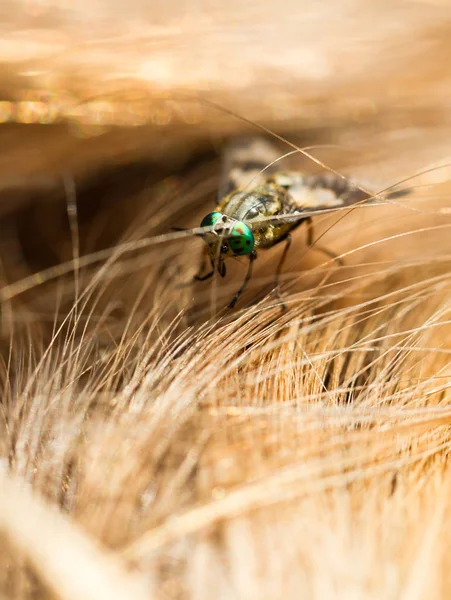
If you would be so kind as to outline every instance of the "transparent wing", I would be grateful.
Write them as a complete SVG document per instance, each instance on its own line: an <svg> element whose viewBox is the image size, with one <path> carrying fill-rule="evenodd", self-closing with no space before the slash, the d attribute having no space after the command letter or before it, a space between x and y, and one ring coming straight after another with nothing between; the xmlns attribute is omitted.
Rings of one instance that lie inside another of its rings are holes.
<svg viewBox="0 0 451 600"><path fill-rule="evenodd" d="M371 198L371 194L362 191L351 181L340 177L332 173L326 173L318 175L306 175L294 173L290 175L277 175L274 178L279 185L284 181L277 181L281 178L285 176L286 180L285 187L299 209L312 211L342 207L351 205Z"/></svg>
<svg viewBox="0 0 451 600"><path fill-rule="evenodd" d="M231 139L224 147L222 158L222 168L220 184L218 192L218 204L228 194L236 189L250 189L264 182L272 181L288 191L294 203L292 209L314 211L344 207L366 201L371 202L373 197L370 193L365 192L358 188L358 184L347 178L342 177L330 172L325 172L318 174L307 174L297 171L283 171L283 161L278 160L283 154L275 143L261 136L244 136ZM409 194L410 189L391 191L385 198L395 198ZM381 201L380 197L374 201Z"/></svg>
<svg viewBox="0 0 451 600"><path fill-rule="evenodd" d="M380 202L381 196L375 198L373 194L359 189L358 184L334 174L328 172L317 175L304 175L299 173L285 174L274 174L273 180L286 188L298 208L311 211L329 209L348 206L362 202ZM410 194L410 189L392 191L381 195L389 200Z"/></svg>

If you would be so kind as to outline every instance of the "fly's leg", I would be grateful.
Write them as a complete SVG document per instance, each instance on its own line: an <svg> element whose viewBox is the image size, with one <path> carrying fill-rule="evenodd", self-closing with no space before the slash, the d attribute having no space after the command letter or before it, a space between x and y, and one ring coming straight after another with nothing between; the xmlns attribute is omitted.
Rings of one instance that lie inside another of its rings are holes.
<svg viewBox="0 0 451 600"><path fill-rule="evenodd" d="M275 279L275 288L276 294L280 301L282 310L286 310L287 309L286 305L283 300L280 290L280 276L289 250L292 242L291 234L288 234L285 239L286 243L276 270Z"/></svg>
<svg viewBox="0 0 451 600"><path fill-rule="evenodd" d="M202 282L203 281L207 280L213 276L214 272L213 269L212 271L203 276L201 276L198 274L196 274L193 278L193 282L196 281ZM204 270L202 269L203 270L199 272L201 272Z"/></svg>
<svg viewBox="0 0 451 600"><path fill-rule="evenodd" d="M205 248L204 251L202 255L202 261L200 267L198 271L194 276L191 283L193 283L197 281L204 281L212 277L214 273L214 269L213 269L205 275L202 275L203 271L204 272L208 262L207 257L207 252Z"/></svg>
<svg viewBox="0 0 451 600"><path fill-rule="evenodd" d="M194 275L192 279L187 282L178 284L176 289L182 289L190 286L194 283L200 281L204 281L209 279L214 275L214 270L213 270L205 275L201 275L204 271L207 264L207 255L203 253L203 259L198 272Z"/></svg>
<svg viewBox="0 0 451 600"><path fill-rule="evenodd" d="M252 275L253 263L257 257L256 251L252 251L249 257L248 269L244 280L240 288L233 299L229 305L229 309L233 309L241 295L244 291Z"/></svg>
<svg viewBox="0 0 451 600"><path fill-rule="evenodd" d="M334 260L343 267L344 263L342 258L334 252L325 247L321 246L315 244L313 239L314 233L312 218L309 217L305 219L307 227L307 245L311 248L315 249L325 254Z"/></svg>
<svg viewBox="0 0 451 600"><path fill-rule="evenodd" d="M201 275L207 262L207 258L204 254L204 261L198 273L194 276L193 281L204 281L211 278L214 274L216 270L221 277L225 277L226 273L226 266L224 261L220 261L216 263L215 267L209 272L205 275Z"/></svg>

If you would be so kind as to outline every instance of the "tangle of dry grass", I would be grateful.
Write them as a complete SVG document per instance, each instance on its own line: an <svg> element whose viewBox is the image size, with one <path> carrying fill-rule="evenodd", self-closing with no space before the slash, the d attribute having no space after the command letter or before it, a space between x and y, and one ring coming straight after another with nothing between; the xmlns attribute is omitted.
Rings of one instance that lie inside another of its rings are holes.
<svg viewBox="0 0 451 600"><path fill-rule="evenodd" d="M93 257L79 213L83 208L70 179L66 179L67 238L60 257L68 264L3 286L2 455L0 518L2 563L0 585L6 597L111 598L442 598L450 592L448 543L451 518L447 503L450 481L447 459L450 448L451 283L447 186L418 178L407 181L414 193L394 203L317 217L317 237L344 256L343 268L306 249L299 230L283 279L287 312L282 312L271 289L278 250L261 255L251 287L233 314L223 310L243 274L238 264L225 281L180 287L196 269L198 241L179 234L166 235L174 223L198 224L215 190L217 165L206 164L175 180L149 185L130 200L134 216L118 244ZM404 155L388 144L376 161L369 146L351 157L342 151L325 160L335 168L370 178L384 174L380 189L427 168L444 155L437 140L434 157L418 156L400 140ZM445 178L442 168L428 177ZM403 170L403 159L414 168Z"/></svg>
<svg viewBox="0 0 451 600"><path fill-rule="evenodd" d="M141 600L367 599L436 600L451 597L450 557L451 339L450 72L448 62L451 15L447 2L400 0L387 4L361 0L317 3L231 2L79 2L6 0L1 4L0 180L0 597L15 600ZM306 248L303 227L296 231L282 278L285 313L272 289L281 248L259 254L251 284L233 312L224 309L242 281L245 266L233 261L224 280L187 285L197 268L200 241L170 227L196 227L214 204L220 168L215 153L229 134L255 132L254 119L281 133L318 159L316 163L284 143L279 147L293 168L319 173L323 166L351 177L366 189L412 188L410 196L315 216L315 239L341 255L343 267Z"/></svg>

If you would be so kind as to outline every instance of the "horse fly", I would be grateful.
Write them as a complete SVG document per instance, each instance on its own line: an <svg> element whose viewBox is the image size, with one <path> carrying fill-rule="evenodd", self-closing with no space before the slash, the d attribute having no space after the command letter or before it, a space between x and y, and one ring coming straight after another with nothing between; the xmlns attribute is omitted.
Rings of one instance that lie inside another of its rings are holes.
<svg viewBox="0 0 451 600"><path fill-rule="evenodd" d="M223 160L223 175L218 197L219 202L214 211L206 215L199 226L207 229L200 235L206 244L200 269L194 277L194 281L205 281L217 273L224 278L226 274L226 258L231 257L248 257L248 267L243 283L228 306L233 309L252 276L253 263L257 257L257 250L267 250L284 241L284 248L275 273L275 289L280 299L279 280L291 243L291 233L305 221L307 228L307 244L313 246L312 212L334 210L372 199L372 195L358 187L346 178L330 172L317 175L298 172L277 170L279 152L264 138L237 138L225 150ZM315 244L315 248L340 263L340 258L330 250ZM391 193L386 197L392 198L406 194L404 190ZM205 273L209 261L212 269Z"/></svg>

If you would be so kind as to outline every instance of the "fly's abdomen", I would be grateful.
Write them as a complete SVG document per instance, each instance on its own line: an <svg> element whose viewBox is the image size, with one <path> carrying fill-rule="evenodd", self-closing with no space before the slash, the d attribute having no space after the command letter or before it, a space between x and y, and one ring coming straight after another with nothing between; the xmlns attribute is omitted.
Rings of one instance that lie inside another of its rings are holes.
<svg viewBox="0 0 451 600"><path fill-rule="evenodd" d="M351 180L339 176L332 173L328 172L323 174L313 175L308 175L304 176L305 184L307 187L313 190L323 189L331 191L337 199L342 199L342 205L352 204L366 199L371 197L372 195L358 188Z"/></svg>
<svg viewBox="0 0 451 600"><path fill-rule="evenodd" d="M270 181L279 186L283 186L288 191L293 205L299 210L317 210L345 206L370 198L370 194L359 189L353 182L332 173L327 173L311 175L295 172L279 172L270 176Z"/></svg>

